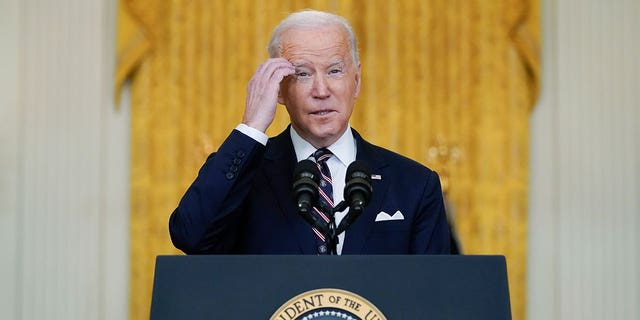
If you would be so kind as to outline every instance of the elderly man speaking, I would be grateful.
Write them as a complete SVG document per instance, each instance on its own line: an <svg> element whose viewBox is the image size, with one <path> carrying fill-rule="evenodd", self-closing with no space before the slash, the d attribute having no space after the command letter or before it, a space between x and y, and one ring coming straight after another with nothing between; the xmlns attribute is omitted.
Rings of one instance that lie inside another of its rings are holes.
<svg viewBox="0 0 640 320"><path fill-rule="evenodd" d="M267 49L271 58L258 67L248 84L245 109L242 121L230 134L215 153L209 156L171 216L169 223L171 237L175 246L188 254L411 254L446 254L450 252L450 241L439 179L435 172L414 161L365 141L348 123L361 87L361 70L354 31L345 19L333 14L316 11L301 11L289 15L274 30ZM278 103L286 107L291 123L285 131L270 139L264 134L273 121ZM345 185L348 193L360 191L366 207L339 206L345 199ZM310 191L313 208L303 215L301 208L310 201L296 200L293 184L300 190ZM351 163L366 164L367 169L351 169ZM307 163L312 163L309 173L297 169ZM355 182L344 181L353 178Z"/></svg>

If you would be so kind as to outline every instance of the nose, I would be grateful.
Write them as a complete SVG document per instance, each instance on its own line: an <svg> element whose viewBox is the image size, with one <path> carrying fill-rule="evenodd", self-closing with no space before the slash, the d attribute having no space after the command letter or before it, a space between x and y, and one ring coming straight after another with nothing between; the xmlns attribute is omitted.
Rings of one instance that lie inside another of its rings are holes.
<svg viewBox="0 0 640 320"><path fill-rule="evenodd" d="M312 91L312 94L314 98L323 99L328 98L330 95L330 91L328 85L327 79L323 76L318 76L314 78L314 79Z"/></svg>

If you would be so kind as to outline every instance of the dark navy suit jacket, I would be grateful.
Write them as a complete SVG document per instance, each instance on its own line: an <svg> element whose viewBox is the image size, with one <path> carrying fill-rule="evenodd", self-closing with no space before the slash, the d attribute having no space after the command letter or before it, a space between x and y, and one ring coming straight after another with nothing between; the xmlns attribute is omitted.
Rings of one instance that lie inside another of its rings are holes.
<svg viewBox="0 0 640 320"><path fill-rule="evenodd" d="M188 254L242 253L249 254L318 254L317 238L306 221L298 215L292 193L293 172L297 161L288 130L269 140L266 147L235 129L216 152L210 156L170 217L169 226L171 238L175 246ZM342 254L448 254L450 250L450 239L439 179L435 172L412 160L367 142L353 129L357 145L357 159L367 162L372 167L372 175L378 175L372 181L373 192L370 202L363 212L346 232ZM400 220L374 221L381 210L391 216L399 210L405 219Z"/></svg>

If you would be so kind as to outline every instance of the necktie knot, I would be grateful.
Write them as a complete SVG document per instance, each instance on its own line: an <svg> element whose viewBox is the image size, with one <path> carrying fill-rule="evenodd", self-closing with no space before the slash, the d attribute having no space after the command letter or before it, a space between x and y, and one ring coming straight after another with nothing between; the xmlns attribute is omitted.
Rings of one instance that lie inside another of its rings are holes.
<svg viewBox="0 0 640 320"><path fill-rule="evenodd" d="M324 163L333 155L331 151L326 148L321 148L316 150L313 154L313 156L318 164L322 164Z"/></svg>

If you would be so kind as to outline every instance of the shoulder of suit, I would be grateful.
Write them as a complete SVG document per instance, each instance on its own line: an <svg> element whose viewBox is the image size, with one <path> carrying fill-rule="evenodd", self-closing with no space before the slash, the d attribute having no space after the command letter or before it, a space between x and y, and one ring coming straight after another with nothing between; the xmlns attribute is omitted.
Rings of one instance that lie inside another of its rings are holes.
<svg viewBox="0 0 640 320"><path fill-rule="evenodd" d="M430 174L435 172L417 161L393 151L371 143L358 136L360 140L359 148L367 148L366 152L370 154L376 158L380 159L389 166L394 167L394 170L403 170L406 172L413 174Z"/></svg>
<svg viewBox="0 0 640 320"><path fill-rule="evenodd" d="M385 159L386 159L389 164L393 166L402 167L408 170L412 170L433 172L433 170L415 160L398 153L382 147L376 145L370 144L374 149L376 154Z"/></svg>

